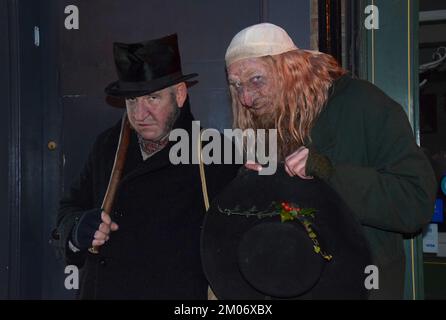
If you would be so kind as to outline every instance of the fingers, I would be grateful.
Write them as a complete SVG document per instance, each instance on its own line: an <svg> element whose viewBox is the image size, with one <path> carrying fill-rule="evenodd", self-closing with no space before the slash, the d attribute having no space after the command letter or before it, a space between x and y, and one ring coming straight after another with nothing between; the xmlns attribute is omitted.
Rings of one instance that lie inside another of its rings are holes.
<svg viewBox="0 0 446 320"><path fill-rule="evenodd" d="M119 228L119 226L114 222L112 222L110 226L111 231L117 231Z"/></svg>
<svg viewBox="0 0 446 320"><path fill-rule="evenodd" d="M101 246L106 242L103 240L96 240L96 239L92 241L92 247L97 247Z"/></svg>
<svg viewBox="0 0 446 320"><path fill-rule="evenodd" d="M109 215L104 212L102 212L101 217L102 220L104 225L108 226L109 230L114 231L118 230L119 228L119 227L116 223L112 221ZM102 231L101 229L98 230Z"/></svg>
<svg viewBox="0 0 446 320"><path fill-rule="evenodd" d="M94 234L94 238L92 242L92 246L96 247L104 245L106 241L108 241L110 237L109 235L111 231L116 231L119 227L116 223L112 221L109 215L104 212L101 213L101 218L103 222L100 224L98 230L96 230Z"/></svg>
<svg viewBox="0 0 446 320"><path fill-rule="evenodd" d="M102 223L99 228L101 230L97 230L94 235L94 239L92 242L92 246L94 247L101 246L106 243L105 242L109 240L110 237L109 236L110 228L106 225L103 223ZM100 231L103 230L105 231Z"/></svg>
<svg viewBox="0 0 446 320"><path fill-rule="evenodd" d="M300 147L299 149L290 155L286 157L285 162L290 166L288 167L292 167L298 163L304 161L302 162L306 162L310 150L304 147Z"/></svg>
<svg viewBox="0 0 446 320"><path fill-rule="evenodd" d="M306 161L308 157L308 149L306 148L300 147L297 151L286 157L285 162L285 167L287 170L287 172L290 176L299 175L303 167L305 170Z"/></svg>
<svg viewBox="0 0 446 320"><path fill-rule="evenodd" d="M262 166L260 164L249 162L248 161L245 165L246 168L252 170L256 171L258 172L262 170Z"/></svg>
<svg viewBox="0 0 446 320"><path fill-rule="evenodd" d="M293 176L293 173L289 170L287 166L285 164L285 168L284 166L286 172L289 176Z"/></svg>
<svg viewBox="0 0 446 320"><path fill-rule="evenodd" d="M309 150L306 147L302 146L300 147L294 152L288 156L286 157L285 161L290 160L288 159L294 158L294 157L303 153L303 150Z"/></svg>
<svg viewBox="0 0 446 320"><path fill-rule="evenodd" d="M101 216L102 222L104 222L106 224L110 225L112 221L111 220L110 216L103 211L102 210Z"/></svg>
<svg viewBox="0 0 446 320"><path fill-rule="evenodd" d="M285 163L285 169L287 173L291 176L297 176L303 179L312 179L314 178L306 175L306 163L308 158L309 152L308 148L302 146L293 153L287 157L286 156Z"/></svg>
<svg viewBox="0 0 446 320"><path fill-rule="evenodd" d="M293 176L295 175L293 171L289 168L288 164L285 162L285 170L289 176Z"/></svg>
<svg viewBox="0 0 446 320"><path fill-rule="evenodd" d="M110 225L103 223L101 223L98 229L98 231L99 231L103 233L108 235L110 232Z"/></svg>
<svg viewBox="0 0 446 320"><path fill-rule="evenodd" d="M300 177L300 178L305 177L305 170L306 162L304 161L300 161L302 162L298 162L293 168L293 171L295 174L296 175Z"/></svg>
<svg viewBox="0 0 446 320"><path fill-rule="evenodd" d="M100 232L102 231L97 230L94 235L94 239L97 240L102 240L106 241L108 236L109 236L108 233Z"/></svg>
<svg viewBox="0 0 446 320"><path fill-rule="evenodd" d="M298 174L299 177L303 179L308 180L314 179L314 177L312 176L307 176L301 173L302 174Z"/></svg>

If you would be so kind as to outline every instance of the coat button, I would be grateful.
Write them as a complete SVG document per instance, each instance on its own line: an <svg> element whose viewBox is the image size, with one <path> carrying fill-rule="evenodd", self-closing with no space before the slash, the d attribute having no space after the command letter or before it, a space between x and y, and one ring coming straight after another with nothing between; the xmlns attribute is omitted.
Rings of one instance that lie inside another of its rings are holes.
<svg viewBox="0 0 446 320"><path fill-rule="evenodd" d="M106 264L106 259L102 258L101 260L100 258L99 264L103 267L105 267L107 263Z"/></svg>

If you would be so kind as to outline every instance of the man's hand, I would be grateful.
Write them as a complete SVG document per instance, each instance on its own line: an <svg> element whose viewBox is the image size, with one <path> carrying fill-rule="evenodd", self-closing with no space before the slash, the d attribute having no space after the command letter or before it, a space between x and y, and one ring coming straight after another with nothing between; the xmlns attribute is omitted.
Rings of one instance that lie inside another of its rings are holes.
<svg viewBox="0 0 446 320"><path fill-rule="evenodd" d="M250 161L249 161L245 163L245 167L250 170L256 171L258 172L262 170L262 166L260 164Z"/></svg>
<svg viewBox="0 0 446 320"><path fill-rule="evenodd" d="M290 155L286 157L285 162L285 169L287 173L291 176L297 176L303 179L313 179L313 176L306 176L306 167L309 154L309 149L303 146L296 151Z"/></svg>
<svg viewBox="0 0 446 320"><path fill-rule="evenodd" d="M111 220L110 216L106 214L100 209L91 209L93 210L86 211L80 218L78 222L73 229L71 240L74 246L81 250L87 249L93 246L97 247L102 245L109 240L110 232L118 230L118 225Z"/></svg>
<svg viewBox="0 0 446 320"><path fill-rule="evenodd" d="M92 242L92 246L96 247L101 246L107 241L109 240L109 236L111 231L115 231L119 228L117 224L111 220L110 216L106 214L102 211L101 214L101 219L102 221L98 229L94 234L94 238Z"/></svg>

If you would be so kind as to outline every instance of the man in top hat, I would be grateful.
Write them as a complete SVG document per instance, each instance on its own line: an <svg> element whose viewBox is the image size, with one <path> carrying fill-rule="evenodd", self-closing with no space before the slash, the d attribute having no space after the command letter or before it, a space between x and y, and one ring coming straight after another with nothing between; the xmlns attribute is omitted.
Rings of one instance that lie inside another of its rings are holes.
<svg viewBox="0 0 446 320"><path fill-rule="evenodd" d="M174 142L169 142L168 135L174 128L184 129L191 135L193 117L189 105L186 81L198 74L183 75L176 35L144 42L130 44L114 43L114 58L119 79L108 86L105 91L109 96L125 98L127 115L131 129L123 170L110 213L103 212L101 205L108 186L120 137L121 121L98 136L84 169L65 197L61 200L55 236L68 264L73 264L82 268L79 297L83 299L207 299L207 282L202 272L199 249L200 229L205 211L199 165L173 165L169 160L169 151ZM235 176L237 167L228 165L206 165L205 170L208 192L210 199ZM192 147L198 142L190 141Z"/></svg>
<svg viewBox="0 0 446 320"><path fill-rule="evenodd" d="M435 195L437 187L433 171L426 157L416 144L411 127L402 107L379 89L368 82L352 78L330 55L299 49L283 29L273 24L263 23L248 27L235 35L227 49L225 56L230 90L233 102L234 128L276 128L278 132L278 158L284 162L286 172L297 179L320 179L339 195L362 225L364 233L370 245L373 261L379 270L379 289L371 291L370 298L403 298L405 259L403 244L403 235L417 232L428 223L433 212ZM260 170L261 166L253 164L250 168Z"/></svg>

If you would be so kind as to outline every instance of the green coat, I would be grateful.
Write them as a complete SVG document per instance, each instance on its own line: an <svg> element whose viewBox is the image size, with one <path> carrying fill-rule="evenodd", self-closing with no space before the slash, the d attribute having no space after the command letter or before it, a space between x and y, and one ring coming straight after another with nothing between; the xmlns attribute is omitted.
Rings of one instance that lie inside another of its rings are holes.
<svg viewBox="0 0 446 320"><path fill-rule="evenodd" d="M332 88L328 102L312 129L310 147L330 160L334 170L330 176L323 178L341 197L352 210L363 227L365 235L369 242L375 264L379 269L379 290L371 290L371 298L403 298L405 258L403 247L403 235L416 233L429 222L433 212L437 186L433 170L428 160L415 141L411 127L403 108L374 85L368 82L351 78L348 74L336 81Z"/></svg>

